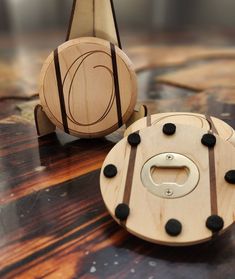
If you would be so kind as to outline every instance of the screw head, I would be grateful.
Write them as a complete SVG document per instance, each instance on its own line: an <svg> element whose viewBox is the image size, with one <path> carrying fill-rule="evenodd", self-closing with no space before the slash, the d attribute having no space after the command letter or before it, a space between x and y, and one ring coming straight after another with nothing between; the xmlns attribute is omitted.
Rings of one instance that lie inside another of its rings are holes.
<svg viewBox="0 0 235 279"><path fill-rule="evenodd" d="M172 189L168 189L165 191L165 195L169 197L173 195L174 193Z"/></svg>
<svg viewBox="0 0 235 279"><path fill-rule="evenodd" d="M174 158L175 157L171 154L167 154L166 157L167 160L173 160Z"/></svg>

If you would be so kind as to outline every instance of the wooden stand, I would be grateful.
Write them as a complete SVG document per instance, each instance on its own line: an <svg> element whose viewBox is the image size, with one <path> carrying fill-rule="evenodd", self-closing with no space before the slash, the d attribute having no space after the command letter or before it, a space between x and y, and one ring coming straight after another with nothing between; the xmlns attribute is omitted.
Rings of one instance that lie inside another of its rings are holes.
<svg viewBox="0 0 235 279"><path fill-rule="evenodd" d="M55 132L56 128L56 126L52 123L43 110L43 108L41 105L37 105L34 110L34 114L36 127L38 136L40 136L41 137L52 133Z"/></svg>
<svg viewBox="0 0 235 279"><path fill-rule="evenodd" d="M121 42L118 30L114 7L113 0L74 0L70 21L69 27L66 40L69 40L84 37L95 37L103 39L112 43L122 49Z"/></svg>

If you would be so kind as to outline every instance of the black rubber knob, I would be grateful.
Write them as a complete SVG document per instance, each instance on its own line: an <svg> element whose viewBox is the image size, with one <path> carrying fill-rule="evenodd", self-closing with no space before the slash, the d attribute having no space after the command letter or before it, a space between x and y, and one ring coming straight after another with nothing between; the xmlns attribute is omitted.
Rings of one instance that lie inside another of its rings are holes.
<svg viewBox="0 0 235 279"><path fill-rule="evenodd" d="M217 215L213 215L209 217L208 218L206 222L206 227L214 233L218 232L223 229L224 225L224 220L219 216Z"/></svg>
<svg viewBox="0 0 235 279"><path fill-rule="evenodd" d="M164 125L163 128L163 132L164 134L169 136L175 134L176 130L176 125L172 123L168 123Z"/></svg>
<svg viewBox="0 0 235 279"><path fill-rule="evenodd" d="M181 233L182 229L182 225L178 220L174 219L171 219L166 223L165 228L166 232L171 236L177 236Z"/></svg>
<svg viewBox="0 0 235 279"><path fill-rule="evenodd" d="M105 167L103 172L105 177L110 178L112 178L116 176L117 174L117 169L115 165L110 164Z"/></svg>
<svg viewBox="0 0 235 279"><path fill-rule="evenodd" d="M130 213L130 209L128 205L123 203L121 204L120 204L116 207L115 212L116 219L117 217L120 221L124 221L127 220L128 217Z"/></svg>
<svg viewBox="0 0 235 279"><path fill-rule="evenodd" d="M132 146L136 146L140 144L141 140L141 138L139 134L137 133L133 133L129 135L128 138L128 143Z"/></svg>
<svg viewBox="0 0 235 279"><path fill-rule="evenodd" d="M230 184L235 184L235 170L231 170L227 172L225 176L225 180Z"/></svg>
<svg viewBox="0 0 235 279"><path fill-rule="evenodd" d="M209 148L213 148L216 144L216 138L213 134L207 133L209 134L204 134L201 140L201 143Z"/></svg>

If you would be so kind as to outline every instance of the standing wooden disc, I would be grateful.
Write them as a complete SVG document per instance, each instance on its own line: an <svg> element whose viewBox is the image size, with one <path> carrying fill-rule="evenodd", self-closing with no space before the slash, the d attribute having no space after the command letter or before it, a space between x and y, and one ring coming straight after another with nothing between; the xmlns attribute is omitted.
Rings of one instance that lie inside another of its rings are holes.
<svg viewBox="0 0 235 279"><path fill-rule="evenodd" d="M128 128L125 133L125 137L132 133L147 127L152 126L156 126L163 125L167 123L179 124L188 125L203 129L205 131L211 130L215 134L219 135L224 140L229 142L235 146L235 133L233 128L223 121L217 118L205 115L193 113L183 112L172 112L170 113L161 113L148 116L137 121L130 126Z"/></svg>
<svg viewBox="0 0 235 279"><path fill-rule="evenodd" d="M109 42L98 38L81 38L66 42L53 52L48 58L44 64L41 75L40 88L40 97L43 108L49 119L59 128L70 134L80 137L101 137L111 133L124 124L130 117L135 107L137 95L137 85L136 76L131 62L121 49Z"/></svg>
<svg viewBox="0 0 235 279"><path fill-rule="evenodd" d="M226 174L232 170L230 178L235 184L235 151L233 146L216 135L216 143L214 147L209 148L202 143L202 139L206 132L201 129L177 123L175 133L171 135L165 134L162 126L151 127L140 130L137 134L126 137L113 148L106 158L101 171L100 184L102 196L107 208L114 219L131 233L150 242L179 246L195 244L209 240L228 229L234 222L235 206L235 185L225 179ZM154 159L156 165L147 165ZM152 188L153 183L157 184Z"/></svg>

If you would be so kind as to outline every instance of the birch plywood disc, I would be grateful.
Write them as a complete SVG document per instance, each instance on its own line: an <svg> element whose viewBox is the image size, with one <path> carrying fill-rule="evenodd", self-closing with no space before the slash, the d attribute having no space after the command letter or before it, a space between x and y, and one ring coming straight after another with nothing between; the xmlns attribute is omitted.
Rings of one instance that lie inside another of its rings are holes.
<svg viewBox="0 0 235 279"><path fill-rule="evenodd" d="M137 89L136 76L132 64L126 55L116 46L104 40L96 38L81 38L66 42L62 45L49 56L44 65L41 75L40 97L43 108L49 119L59 128L70 134L81 137L99 137L104 136L114 131L129 119L134 109L136 102L136 93Z"/></svg>
<svg viewBox="0 0 235 279"><path fill-rule="evenodd" d="M168 245L191 245L207 241L226 230L234 223L235 203L235 151L233 146L216 135L207 134L201 129L177 123L174 130L166 129L166 125L146 128L126 137L115 146L108 155L101 170L100 183L102 196L107 208L114 219L131 233L148 241Z"/></svg>
<svg viewBox="0 0 235 279"><path fill-rule="evenodd" d="M148 116L139 120L134 123L126 130L125 135L126 137L130 134L146 127L163 125L166 123L170 123L188 125L196 127L207 131L211 130L211 131L219 136L226 141L228 141L235 146L235 133L233 128L223 121L217 118L205 115L193 113L175 112L170 113L161 113Z"/></svg>

